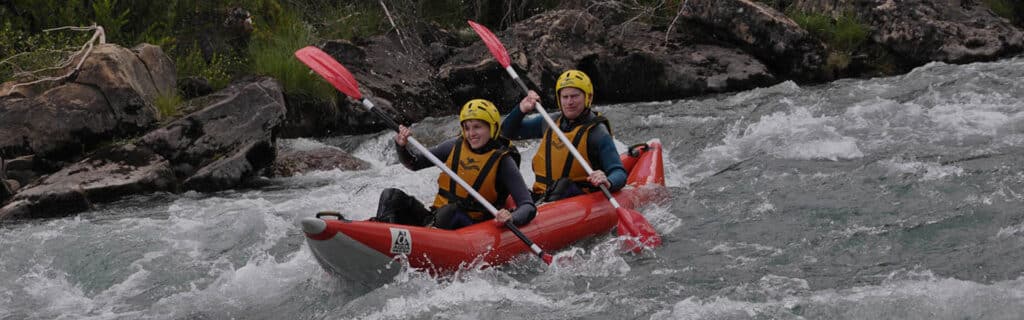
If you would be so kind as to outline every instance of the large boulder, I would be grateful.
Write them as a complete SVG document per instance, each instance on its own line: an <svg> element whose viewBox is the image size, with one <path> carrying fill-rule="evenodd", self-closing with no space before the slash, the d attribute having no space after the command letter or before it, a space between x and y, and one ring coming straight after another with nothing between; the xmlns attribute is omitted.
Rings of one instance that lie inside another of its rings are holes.
<svg viewBox="0 0 1024 320"><path fill-rule="evenodd" d="M407 124L418 121L426 117L453 113L458 110L441 82L437 79L435 69L418 50L419 43L408 43L404 46L395 39L384 36L376 36L358 46L345 40L330 41L323 45L322 49L340 62L353 74L363 94L374 102L376 106L399 123ZM387 128L384 122L368 112L357 102L346 98L340 100L338 113L339 121L336 133L351 134L372 132Z"/></svg>
<svg viewBox="0 0 1024 320"><path fill-rule="evenodd" d="M173 61L157 46L146 44L141 44L130 50L113 44L103 44L96 47L75 78L74 82L94 87L102 92L119 124L120 134L133 134L150 129L159 119L159 114L152 103L159 94L171 94L175 90L176 74Z"/></svg>
<svg viewBox="0 0 1024 320"><path fill-rule="evenodd" d="M670 34L641 22L633 22L626 25L605 26L602 21L613 19L595 17L586 11L574 10L558 10L537 15L517 24L510 29L496 34L505 46L514 67L530 87L542 93L543 103L551 108L555 105L553 87L558 76L567 69L579 69L589 74L595 85L595 102L600 103L673 99L709 93L746 89L774 84L778 81L763 63L743 51L707 44L697 44L678 30ZM522 92L492 56L481 41L451 57L438 73L446 82L455 101L480 96L494 100L503 111L515 106L522 97Z"/></svg>
<svg viewBox="0 0 1024 320"><path fill-rule="evenodd" d="M342 170L365 170L371 167L369 163L353 156L336 147L322 145L306 146L296 140L286 143L279 143L277 155L273 169L274 176L285 177L306 173L311 171Z"/></svg>
<svg viewBox="0 0 1024 320"><path fill-rule="evenodd" d="M7 178L6 171L6 161L2 158L0 158L0 204L5 202L14 195L15 191L20 188L20 184L15 180Z"/></svg>
<svg viewBox="0 0 1024 320"><path fill-rule="evenodd" d="M1024 32L1016 28L1008 21L994 15L990 9L979 1L941 0L861 0L858 4L859 10L872 28L872 39L895 53L910 66L916 66L932 61L942 61L952 63L966 63L980 61L988 61L1021 52L1024 47Z"/></svg>
<svg viewBox="0 0 1024 320"><path fill-rule="evenodd" d="M706 26L715 34L720 34L745 52L750 53L766 64L780 78L811 82L825 79L824 67L827 55L825 45L782 13L764 4L748 0L689 0L682 11L683 17L692 22Z"/></svg>
<svg viewBox="0 0 1024 320"><path fill-rule="evenodd" d="M60 160L73 159L102 141L112 139L119 131L119 120L110 107L103 93L95 87L76 83L70 83L48 90L33 98L0 99L0 150L7 155L18 155L35 154L41 158Z"/></svg>
<svg viewBox="0 0 1024 320"><path fill-rule="evenodd" d="M152 103L158 95L173 92L176 74L173 63L157 46L142 44L130 50L110 43L96 46L75 74L64 82L37 94L31 90L20 90L0 98L0 152L11 157L34 154L43 159L58 160L73 160L102 141L115 137L131 135L147 130L157 123L159 115Z"/></svg>
<svg viewBox="0 0 1024 320"><path fill-rule="evenodd" d="M168 161L162 157L145 148L141 148L130 144L99 149L81 161L66 167L26 187L15 195L8 204L0 209L0 220L64 216L87 210L96 202L108 202L124 196L142 192L165 191L174 191L177 184Z"/></svg>
<svg viewBox="0 0 1024 320"><path fill-rule="evenodd" d="M596 98L603 102L624 102L677 99L683 97L769 86L778 82L767 66L748 54L736 49L707 44L688 44L683 40L666 42L664 31L655 31L641 23L633 23L634 27L616 26L609 32L618 35L610 38L608 50L580 61L578 68L588 73L597 89ZM541 80L545 88L553 88L555 78Z"/></svg>
<svg viewBox="0 0 1024 320"><path fill-rule="evenodd" d="M189 103L203 105L202 109L179 119L142 137L140 144L153 150L171 162L178 178L187 179L185 188L206 191L220 190L236 186L255 176L273 162L275 149L273 145L279 125L284 121L286 110L281 85L274 79L263 77L235 83L222 90Z"/></svg>
<svg viewBox="0 0 1024 320"><path fill-rule="evenodd" d="M608 52L601 41L606 35L604 25L594 16L585 11L575 10L557 10L540 14L516 24L508 30L495 33L507 50L512 65L529 87L543 93L551 89L559 74L569 69L579 69L581 60ZM517 84L510 79L501 65L497 63L483 42L479 41L453 55L439 70L439 76L444 79L454 101L467 101L473 98L484 98L494 101L503 112L516 105L523 95ZM542 95L544 105L553 105L550 95Z"/></svg>

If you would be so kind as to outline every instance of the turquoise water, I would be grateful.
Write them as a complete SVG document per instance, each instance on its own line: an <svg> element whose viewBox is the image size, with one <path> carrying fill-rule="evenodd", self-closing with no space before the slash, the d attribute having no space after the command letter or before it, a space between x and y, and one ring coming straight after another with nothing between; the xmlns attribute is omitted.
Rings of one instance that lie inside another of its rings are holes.
<svg viewBox="0 0 1024 320"><path fill-rule="evenodd" d="M329 171L273 180L267 188L208 194L157 194L126 199L71 218L0 226L0 319L740 319L1019 319L1024 312L1024 91L1024 59L966 65L931 64L899 77L841 81L806 88L790 83L733 94L687 100L599 106L611 118L620 147L660 137L666 148L666 177L673 199L665 204L640 208L666 241L663 247L640 255L620 254L612 237L592 239L559 254L573 256L571 262L551 269L527 255L504 267L469 269L445 280L408 270L384 287L368 290L347 284L325 273L310 254L296 221L321 210L339 210L358 220L372 215L381 188L399 187L427 202L435 189L436 168L412 173L395 163L389 133L322 140L284 140L296 147L338 146L372 163L373 169L353 172ZM428 146L457 131L453 118L426 119L414 127L416 136ZM527 158L535 152L536 143L520 144Z"/></svg>

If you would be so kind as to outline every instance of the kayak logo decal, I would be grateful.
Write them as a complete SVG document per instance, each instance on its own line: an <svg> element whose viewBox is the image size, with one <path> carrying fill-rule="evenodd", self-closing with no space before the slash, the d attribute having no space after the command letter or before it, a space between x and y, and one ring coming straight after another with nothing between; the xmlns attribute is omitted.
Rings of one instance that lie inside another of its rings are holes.
<svg viewBox="0 0 1024 320"><path fill-rule="evenodd" d="M389 228L391 233L391 243L390 252L394 254L410 254L412 250L412 240L410 232L406 229L394 228Z"/></svg>
<svg viewBox="0 0 1024 320"><path fill-rule="evenodd" d="M564 151L565 149L566 148L564 143L559 139L553 139L551 144L553 147L555 149L559 151Z"/></svg>
<svg viewBox="0 0 1024 320"><path fill-rule="evenodd" d="M465 159L460 161L460 166L465 169L468 170L480 171L480 166L474 158L467 158Z"/></svg>

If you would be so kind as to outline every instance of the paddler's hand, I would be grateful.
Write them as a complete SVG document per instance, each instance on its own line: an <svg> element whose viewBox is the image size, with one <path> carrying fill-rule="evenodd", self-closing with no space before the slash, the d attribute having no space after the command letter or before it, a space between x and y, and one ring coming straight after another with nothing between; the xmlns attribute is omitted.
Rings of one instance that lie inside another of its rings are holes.
<svg viewBox="0 0 1024 320"><path fill-rule="evenodd" d="M596 186L605 185L606 188L610 188L610 183L607 178L603 171L599 170L594 170L588 177L588 182L592 185Z"/></svg>
<svg viewBox="0 0 1024 320"><path fill-rule="evenodd" d="M495 215L495 220L497 224L502 225L507 221L511 221L512 215L507 209L500 209Z"/></svg>
<svg viewBox="0 0 1024 320"><path fill-rule="evenodd" d="M519 108L522 113L527 114L532 112L535 108L537 102L540 101L540 97L535 91L531 90L526 94L528 95L521 100Z"/></svg>
<svg viewBox="0 0 1024 320"><path fill-rule="evenodd" d="M394 138L395 141L398 146L405 147L408 141L408 138L411 134L411 129L403 125L399 125L399 129L397 133Z"/></svg>

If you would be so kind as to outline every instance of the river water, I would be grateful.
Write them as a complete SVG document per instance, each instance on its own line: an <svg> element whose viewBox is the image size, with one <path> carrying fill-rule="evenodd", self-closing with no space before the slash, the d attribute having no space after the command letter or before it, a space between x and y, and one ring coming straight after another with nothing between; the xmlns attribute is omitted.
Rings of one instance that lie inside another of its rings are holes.
<svg viewBox="0 0 1024 320"><path fill-rule="evenodd" d="M665 144L666 179L673 199L640 209L665 239L664 247L638 255L619 253L614 237L593 238L559 254L573 256L569 262L550 269L529 255L497 268L473 268L442 280L409 270L381 288L357 288L325 273L312 257L296 222L321 210L338 210L357 220L372 216L381 188L400 187L426 202L433 196L438 169L409 172L395 162L389 133L311 140L282 140L298 148L334 145L372 163L373 169L362 171L328 171L272 180L265 188L214 193L155 194L125 199L73 217L0 226L0 319L930 319L1021 319L1024 315L1024 80L1024 58L966 65L929 64L898 77L839 81L811 88L788 83L737 93L689 100L597 106L610 117L619 147L658 138ZM454 117L425 120L414 127L415 135L428 146L457 131ZM526 160L537 150L535 142L521 144Z"/></svg>

